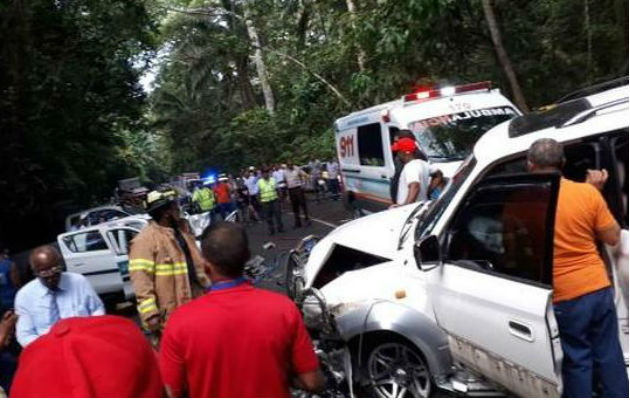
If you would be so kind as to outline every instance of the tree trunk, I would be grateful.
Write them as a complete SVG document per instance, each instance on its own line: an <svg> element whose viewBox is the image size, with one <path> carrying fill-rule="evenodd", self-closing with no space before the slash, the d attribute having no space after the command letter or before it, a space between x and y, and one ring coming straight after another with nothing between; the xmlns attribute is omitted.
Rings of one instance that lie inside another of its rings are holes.
<svg viewBox="0 0 630 400"><path fill-rule="evenodd" d="M255 97L250 78L250 63L248 55L240 52L237 52L233 55L237 73L237 79L239 88L239 92L244 109L251 109L257 106ZM237 18L233 0L221 0L222 6L226 11L225 18L229 28L233 33L235 37L241 37L246 36L248 38L246 29L242 29L242 19L238 20L241 23L237 23Z"/></svg>
<svg viewBox="0 0 630 400"><path fill-rule="evenodd" d="M357 63L359 67L360 73L365 71L366 58L366 54L361 45L357 43ZM354 31L356 29L356 6L353 0L346 0L347 9L350 15L351 24Z"/></svg>
<svg viewBox="0 0 630 400"><path fill-rule="evenodd" d="M236 61L236 66L240 91L241 100L243 103L244 108L249 109L256 107L256 101L254 93L251 84L249 70L249 59L246 57L242 57L239 55Z"/></svg>
<svg viewBox="0 0 630 400"><path fill-rule="evenodd" d="M306 33L308 29L309 22L310 16L310 5L304 0L300 0L299 5L298 16L296 26L296 35L297 39L296 47L297 51L301 51L304 47L306 38Z"/></svg>
<svg viewBox="0 0 630 400"><path fill-rule="evenodd" d="M516 105L525 113L529 112L529 109L527 105L519 83L509 58L502 43L501 34L495 17L493 8L490 0L482 0L482 4L485 16L490 32L493 43L497 56L510 84Z"/></svg>
<svg viewBox="0 0 630 400"><path fill-rule="evenodd" d="M587 82L590 84L592 81L592 32L590 19L589 0L584 0L584 19L586 35L587 43Z"/></svg>
<svg viewBox="0 0 630 400"><path fill-rule="evenodd" d="M262 88L266 108L270 114L273 114L275 110L275 101L272 89L269 82L267 70L263 57L261 42L256 29L251 19L251 13L246 5L244 11L247 30L250 41L254 50L253 59Z"/></svg>

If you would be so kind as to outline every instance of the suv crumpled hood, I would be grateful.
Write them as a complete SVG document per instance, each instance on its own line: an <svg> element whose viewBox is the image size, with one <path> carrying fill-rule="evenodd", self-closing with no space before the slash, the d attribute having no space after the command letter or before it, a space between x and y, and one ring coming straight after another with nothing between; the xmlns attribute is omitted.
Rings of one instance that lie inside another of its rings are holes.
<svg viewBox="0 0 630 400"><path fill-rule="evenodd" d="M404 223L408 216L420 203L408 205L372 214L347 223L335 229L326 236L315 246L310 255L304 271L304 275L307 287L311 285L315 277L326 261L333 248L337 244L367 253L392 260L396 258L398 251L397 247L400 233ZM410 230L408 238L413 236L414 232Z"/></svg>

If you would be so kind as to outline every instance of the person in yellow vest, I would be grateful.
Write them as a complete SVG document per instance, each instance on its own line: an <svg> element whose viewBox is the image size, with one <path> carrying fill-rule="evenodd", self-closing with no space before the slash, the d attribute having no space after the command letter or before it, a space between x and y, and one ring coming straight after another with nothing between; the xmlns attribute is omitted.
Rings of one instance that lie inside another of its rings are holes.
<svg viewBox="0 0 630 400"><path fill-rule="evenodd" d="M215 197L213 191L206 184L204 186L197 188L193 194L192 200L197 206L200 212L205 212L213 210L215 206Z"/></svg>
<svg viewBox="0 0 630 400"><path fill-rule="evenodd" d="M268 224L270 236L271 235L275 234L274 219L278 232L284 232L281 215L280 204L278 198L277 190L276 186L277 184L274 178L270 176L269 167L263 167L262 172L262 177L258 180L257 185L259 190L258 197L263 209L263 214Z"/></svg>

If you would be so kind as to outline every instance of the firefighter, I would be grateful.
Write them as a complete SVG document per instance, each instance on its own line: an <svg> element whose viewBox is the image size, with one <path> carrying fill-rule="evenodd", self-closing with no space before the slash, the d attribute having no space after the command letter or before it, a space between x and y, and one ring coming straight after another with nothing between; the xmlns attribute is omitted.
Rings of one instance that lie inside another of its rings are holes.
<svg viewBox="0 0 630 400"><path fill-rule="evenodd" d="M211 284L205 272L203 260L187 222L180 218L180 210L177 204L177 193L171 189L150 192L147 197L147 212L152 218L149 224L132 240L129 257L129 268L132 285L136 295L139 314L144 328L150 332L153 343L157 345L164 324L170 313L179 306L204 293L205 288Z"/></svg>

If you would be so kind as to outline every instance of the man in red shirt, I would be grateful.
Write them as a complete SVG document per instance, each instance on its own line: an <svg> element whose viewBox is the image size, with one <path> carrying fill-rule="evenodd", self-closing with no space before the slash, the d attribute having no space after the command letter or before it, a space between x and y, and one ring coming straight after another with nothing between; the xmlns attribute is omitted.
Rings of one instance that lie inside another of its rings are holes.
<svg viewBox="0 0 630 400"><path fill-rule="evenodd" d="M229 213L233 211L231 195L230 186L228 183L228 179L226 174L220 174L219 178L218 183L213 189L218 205L218 210L223 220L224 220Z"/></svg>
<svg viewBox="0 0 630 400"><path fill-rule="evenodd" d="M254 287L242 277L244 263L250 258L246 233L239 225L223 222L219 222L208 227L202 237L202 251L207 263L206 267L213 284L207 294L177 309L168 320L162 340L159 359L162 375L169 395L176 397L289 397L289 384L294 383L306 390L317 391L321 389L323 380L310 338L303 323L300 312L290 300L284 296Z"/></svg>

